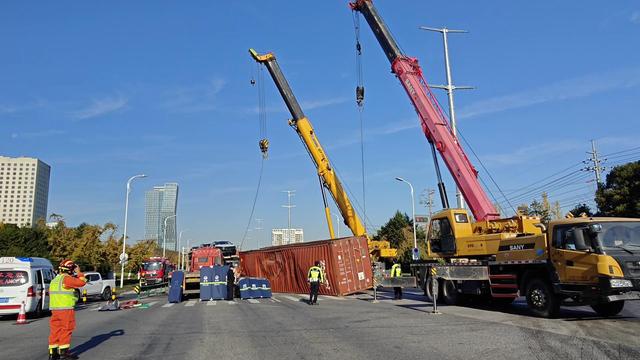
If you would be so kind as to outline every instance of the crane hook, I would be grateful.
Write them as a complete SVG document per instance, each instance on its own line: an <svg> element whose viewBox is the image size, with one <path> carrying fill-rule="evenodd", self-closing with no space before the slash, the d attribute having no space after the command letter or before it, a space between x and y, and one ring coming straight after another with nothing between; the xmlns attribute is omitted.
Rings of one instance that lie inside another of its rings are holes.
<svg viewBox="0 0 640 360"><path fill-rule="evenodd" d="M259 141L260 152L261 150L264 159L266 159L268 157L268 153L269 143L268 139L264 138Z"/></svg>

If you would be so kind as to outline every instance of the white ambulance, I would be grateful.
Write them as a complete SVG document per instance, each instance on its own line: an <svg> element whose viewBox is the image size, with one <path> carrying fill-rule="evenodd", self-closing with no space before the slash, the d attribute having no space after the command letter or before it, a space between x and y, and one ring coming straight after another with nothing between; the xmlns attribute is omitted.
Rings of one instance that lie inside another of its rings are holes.
<svg viewBox="0 0 640 360"><path fill-rule="evenodd" d="M0 257L0 315L18 314L23 301L25 305L25 311L40 316L49 309L49 287L50 283L55 276L51 262L47 259L34 257Z"/></svg>

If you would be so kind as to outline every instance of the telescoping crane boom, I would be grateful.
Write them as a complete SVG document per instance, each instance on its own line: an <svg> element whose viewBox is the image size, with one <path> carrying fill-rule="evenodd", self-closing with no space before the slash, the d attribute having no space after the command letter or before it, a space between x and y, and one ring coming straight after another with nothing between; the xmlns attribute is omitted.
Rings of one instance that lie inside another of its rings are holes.
<svg viewBox="0 0 640 360"><path fill-rule="evenodd" d="M384 52L391 64L392 71L398 78L411 100L420 119L423 131L429 142L435 146L464 196L477 221L498 219L499 215L494 206L478 181L478 172L471 163L457 140L452 134L449 128L448 122L437 102L424 80L422 70L416 58L409 57L403 54L386 25L378 13L371 0L358 0L350 4L353 10L358 11L362 14L373 31Z"/></svg>
<svg viewBox="0 0 640 360"><path fill-rule="evenodd" d="M332 222L329 208L326 200L325 189L329 191L341 214L345 224L355 236L364 236L368 238L370 254L377 258L392 258L396 256L396 249L392 249L388 241L377 241L371 240L367 233L366 229L352 205L350 200L317 137L314 128L302 109L281 70L273 53L259 54L254 50L249 49L251 56L259 63L263 64L268 70L285 103L291 114L292 118L289 122L299 136L316 167L321 186L325 209L326 220L329 228L330 236L334 238Z"/></svg>

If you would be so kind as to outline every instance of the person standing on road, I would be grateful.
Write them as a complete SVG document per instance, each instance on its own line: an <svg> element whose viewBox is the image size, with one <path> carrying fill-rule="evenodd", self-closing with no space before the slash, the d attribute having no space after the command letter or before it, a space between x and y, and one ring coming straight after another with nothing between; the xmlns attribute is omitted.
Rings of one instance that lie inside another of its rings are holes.
<svg viewBox="0 0 640 360"><path fill-rule="evenodd" d="M320 261L316 261L314 266L310 267L308 271L308 283L310 284L310 288L309 305L317 305L317 300L320 284L325 282L325 276L324 272L320 266Z"/></svg>
<svg viewBox="0 0 640 360"><path fill-rule="evenodd" d="M391 268L390 275L391 278L400 278L402 273L401 266L397 261L398 260L394 260L394 263ZM394 300L398 300L402 299L402 287L398 286L394 286Z"/></svg>
<svg viewBox="0 0 640 360"><path fill-rule="evenodd" d="M233 265L230 265L227 274L227 300L232 300L234 299L235 289L235 276L234 269Z"/></svg>
<svg viewBox="0 0 640 360"><path fill-rule="evenodd" d="M69 352L72 334L75 327L75 313L74 308L78 299L75 289L83 287L86 283L86 279L76 264L70 260L63 260L59 266L59 274L51 281L49 290L50 298L50 309L52 313L50 321L49 350L49 359L78 359L78 357Z"/></svg>

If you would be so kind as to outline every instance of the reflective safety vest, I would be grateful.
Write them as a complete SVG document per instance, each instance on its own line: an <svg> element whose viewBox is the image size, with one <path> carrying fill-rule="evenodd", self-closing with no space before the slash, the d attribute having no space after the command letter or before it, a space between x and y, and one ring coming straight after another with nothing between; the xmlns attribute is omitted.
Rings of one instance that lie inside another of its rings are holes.
<svg viewBox="0 0 640 360"><path fill-rule="evenodd" d="M76 294L74 289L68 289L64 288L63 283L65 277L70 275L64 274L59 274L54 278L50 284L49 292L50 296L50 303L49 308L52 310L63 310L74 309L77 300Z"/></svg>
<svg viewBox="0 0 640 360"><path fill-rule="evenodd" d="M324 282L324 275L321 268L317 266L313 266L309 269L308 274L308 278L310 282L316 282L321 281L319 282Z"/></svg>
<svg viewBox="0 0 640 360"><path fill-rule="evenodd" d="M390 273L390 277L401 277L401 265L399 264L393 264Z"/></svg>

